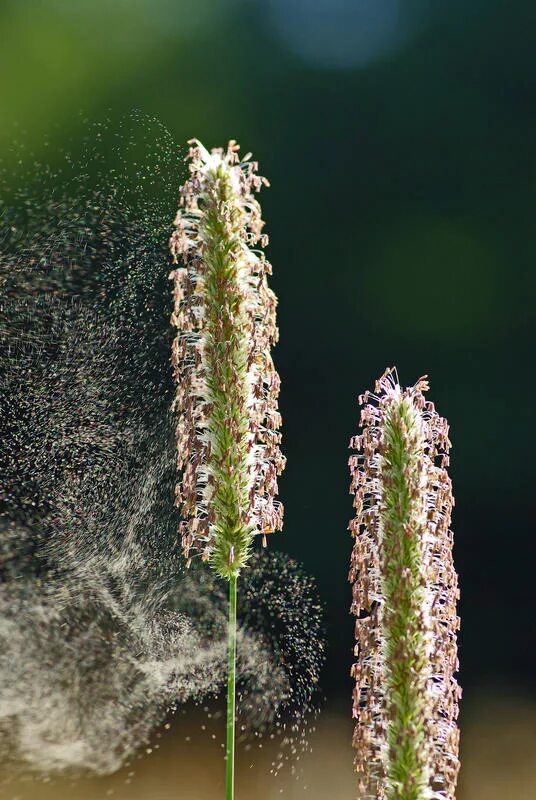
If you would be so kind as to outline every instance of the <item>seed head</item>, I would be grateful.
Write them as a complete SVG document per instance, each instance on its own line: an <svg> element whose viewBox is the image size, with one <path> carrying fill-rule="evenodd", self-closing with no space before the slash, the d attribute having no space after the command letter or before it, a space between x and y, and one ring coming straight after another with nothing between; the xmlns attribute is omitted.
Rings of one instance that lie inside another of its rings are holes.
<svg viewBox="0 0 536 800"><path fill-rule="evenodd" d="M375 393L360 396L362 433L351 440L350 447L359 451L349 459L356 516L349 525L354 541L349 577L353 592L352 612L356 617L356 661L352 669L355 685L353 700L355 762L362 797L395 800L453 800L458 770L458 703L461 693L454 675L458 669L456 633L460 625L455 606L459 595L452 557L451 509L453 502L450 479L446 471L450 446L447 421L439 416L423 393L429 389L426 377L402 391L395 370L389 368L376 384Z"/></svg>
<svg viewBox="0 0 536 800"><path fill-rule="evenodd" d="M267 181L258 175L256 163L238 157L238 145L232 140L226 150L214 149L210 153L196 140L192 140L188 157L190 177L181 189L180 204L169 246L174 261L184 263L170 274L174 287L174 309L171 320L177 331L172 350L172 362L176 384L174 407L178 415L176 431L179 478L175 498L184 518L179 527L186 559L199 552L223 578L237 574L248 558L254 535L269 533L282 528L283 506L276 500L277 478L286 464L279 447L281 418L277 408L280 381L269 351L278 338L275 316L277 299L266 281L272 267L256 245L266 246L260 207L254 195Z"/></svg>

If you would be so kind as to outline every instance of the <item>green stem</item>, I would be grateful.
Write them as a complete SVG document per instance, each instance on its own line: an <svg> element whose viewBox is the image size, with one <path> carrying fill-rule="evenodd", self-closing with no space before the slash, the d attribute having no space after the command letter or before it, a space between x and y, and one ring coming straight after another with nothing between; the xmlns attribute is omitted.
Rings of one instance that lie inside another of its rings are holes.
<svg viewBox="0 0 536 800"><path fill-rule="evenodd" d="M236 634L237 622L236 612L237 574L231 574L229 578L229 611L228 634L228 671L227 704L226 749L226 791L225 796L226 800L234 800L234 775L235 753L235 701L236 679Z"/></svg>

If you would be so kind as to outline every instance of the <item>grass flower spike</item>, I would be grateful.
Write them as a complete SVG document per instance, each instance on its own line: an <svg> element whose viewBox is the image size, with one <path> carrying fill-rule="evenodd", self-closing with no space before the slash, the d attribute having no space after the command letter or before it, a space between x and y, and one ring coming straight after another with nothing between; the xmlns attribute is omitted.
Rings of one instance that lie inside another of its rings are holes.
<svg viewBox="0 0 536 800"><path fill-rule="evenodd" d="M454 674L458 669L456 635L460 623L455 608L459 593L452 557L452 533L449 527L453 500L448 473L448 426L422 394L429 389L424 377L413 387L402 390L394 370L388 370L376 384L375 395L367 393L360 398L362 434L354 437L349 445L360 453L349 458L356 516L349 525L354 541L349 578L353 589L352 611L356 616L356 662L351 670L355 680L353 711L356 722L354 742L361 795L368 798L394 800L453 800L459 764L457 719L460 691Z"/></svg>
<svg viewBox="0 0 536 800"><path fill-rule="evenodd" d="M257 175L255 162L238 159L236 142L231 141L226 151L215 149L210 153L195 139L190 150L190 178L181 189L181 203L170 244L175 263L180 255L186 265L173 270L175 306L172 321L177 330L172 358L177 386L175 404L179 417L177 428L178 466L182 476L175 495L184 520L181 524L182 545L187 558L198 551L223 578L237 573L247 560L254 535L269 533L282 527L282 505L274 499L277 489L277 478L285 464L279 448L281 419L276 407L280 383L269 352L278 335L275 320L276 298L266 282L272 267L255 245L266 245L259 205L253 193L268 182Z"/></svg>
<svg viewBox="0 0 536 800"><path fill-rule="evenodd" d="M281 418L277 408L280 381L269 351L278 338L275 316L276 298L266 280L272 269L260 248L267 244L260 207L254 195L267 181L257 175L257 165L249 160L250 154L240 161L236 142L230 141L226 150L214 149L210 153L196 140L190 141L190 177L181 190L180 205L170 243L174 263L183 262L170 275L174 285L174 308L171 321L178 331L171 350L176 387L174 406L179 416L176 431L179 478L175 497L183 518L180 524L183 550L188 562L198 552L222 578L229 579L229 596L226 777L226 799L234 800L234 783L237 577L249 557L254 536L260 534L266 544L266 534L282 528L283 506L276 500L277 478L286 463L279 448Z"/></svg>

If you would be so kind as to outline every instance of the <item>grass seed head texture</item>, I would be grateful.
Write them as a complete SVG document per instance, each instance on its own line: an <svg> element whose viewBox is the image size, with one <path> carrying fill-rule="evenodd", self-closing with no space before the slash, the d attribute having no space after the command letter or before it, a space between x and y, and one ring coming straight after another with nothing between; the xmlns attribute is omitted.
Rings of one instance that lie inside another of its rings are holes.
<svg viewBox="0 0 536 800"><path fill-rule="evenodd" d="M199 553L225 579L237 574L248 559L254 536L260 534L266 543L266 534L282 528L283 507L275 498L278 490L277 478L286 464L280 450L280 416L277 406L280 382L270 352L278 337L276 322L276 298L266 280L272 269L261 250L267 243L260 207L254 194L268 182L257 174L257 163L250 161L251 153L239 160L237 143L209 152L196 140L192 140L188 158L190 177L181 189L180 204L169 246L174 261L183 263L170 274L174 289L172 323L177 331L172 350L172 363L176 383L175 410L177 414L176 436L179 478L175 497L183 519L179 526L185 558Z"/></svg>
<svg viewBox="0 0 536 800"><path fill-rule="evenodd" d="M460 691L455 675L458 668L456 635L460 625L455 606L459 595L452 555L452 532L449 527L453 502L450 478L446 470L450 445L447 422L423 396L429 387L424 377L411 388L401 389L395 369L388 369L376 384L375 393L361 396L361 434L352 438L349 446L359 452L349 459L356 515L349 525L354 540L349 577L353 592L352 612L356 617L356 661L352 669L355 685L353 701L355 762L362 797L395 800L453 800L459 765L457 716Z"/></svg>

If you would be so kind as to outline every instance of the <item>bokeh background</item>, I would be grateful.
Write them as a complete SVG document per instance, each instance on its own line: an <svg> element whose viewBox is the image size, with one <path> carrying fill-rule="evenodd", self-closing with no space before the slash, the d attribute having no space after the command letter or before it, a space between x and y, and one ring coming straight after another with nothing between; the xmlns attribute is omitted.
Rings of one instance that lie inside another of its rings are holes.
<svg viewBox="0 0 536 800"><path fill-rule="evenodd" d="M288 466L279 487L286 506L286 533L270 544L298 558L317 579L326 612L328 656L323 678L325 708L315 735L315 757L304 766L309 789L288 778L286 797L352 797L349 708L352 631L346 575L351 542L346 527L352 511L348 493L347 444L358 423L357 396L390 365L397 364L402 383L429 374L435 406L450 420L453 444L455 556L461 583L460 679L463 686L461 800L510 796L524 800L536 796L536 734L534 594L534 462L535 211L536 6L526 0L195 0L4 0L0 5L0 154L7 167L20 156L12 142L22 135L33 158L59 162L64 147L75 151L87 134L86 119L118 121L135 108L162 121L179 144L195 135L210 147L234 138L254 154L272 185L262 198L279 305L280 342L275 357L283 383L281 401ZM203 746L183 753L184 731L193 720L180 722L158 757L140 761L135 777L119 776L113 788L96 781L32 788L32 795L98 798L113 790L120 798L210 797L217 786L220 754ZM237 797L277 797L280 793L259 753L251 764L244 754ZM211 768L187 790L177 788L174 770L202 761Z"/></svg>

